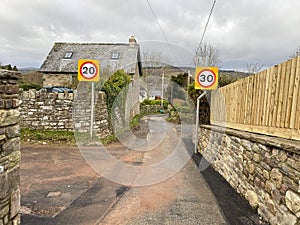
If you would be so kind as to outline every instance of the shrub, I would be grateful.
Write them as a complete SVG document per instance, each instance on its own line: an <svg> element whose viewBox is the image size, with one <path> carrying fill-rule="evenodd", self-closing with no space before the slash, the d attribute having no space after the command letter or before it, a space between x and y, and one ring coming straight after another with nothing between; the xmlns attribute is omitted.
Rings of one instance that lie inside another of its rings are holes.
<svg viewBox="0 0 300 225"><path fill-rule="evenodd" d="M136 114L130 122L130 129L133 130L139 127L139 125L140 119L144 116L140 114L137 114L137 116Z"/></svg>
<svg viewBox="0 0 300 225"><path fill-rule="evenodd" d="M31 89L35 89L38 90L42 89L42 85L31 83L22 83L18 86L21 88L25 91L27 91Z"/></svg>
<svg viewBox="0 0 300 225"><path fill-rule="evenodd" d="M142 103L142 105L161 105L161 100L153 100L145 99ZM166 110L168 108L168 104L169 104L167 100L163 100L163 106Z"/></svg>
<svg viewBox="0 0 300 225"><path fill-rule="evenodd" d="M107 103L109 112L111 112L112 107L116 98L121 91L123 90L129 85L130 81L130 76L125 73L124 70L117 70L104 84L102 90L106 93L107 97ZM125 99L121 99L124 101L123 103L125 104Z"/></svg>

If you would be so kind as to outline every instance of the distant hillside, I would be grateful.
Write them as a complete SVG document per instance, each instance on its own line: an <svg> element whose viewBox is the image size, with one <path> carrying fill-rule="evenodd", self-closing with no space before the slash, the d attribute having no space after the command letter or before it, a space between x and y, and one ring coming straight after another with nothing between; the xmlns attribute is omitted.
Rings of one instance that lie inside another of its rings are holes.
<svg viewBox="0 0 300 225"><path fill-rule="evenodd" d="M12 68L11 64L7 64L9 65L0 65L0 69L9 70L19 71L18 70L16 66L14 66Z"/></svg>
<svg viewBox="0 0 300 225"><path fill-rule="evenodd" d="M147 86L157 89L161 87L160 80L163 73L164 72L165 79L165 83L167 87L170 80L171 80L172 76L175 77L181 74L190 72L191 78L191 82L195 81L194 80L195 72L195 68L191 67L187 67L157 66L151 66L153 67L147 66L149 67L143 67L143 77L148 79L145 82L144 86ZM239 79L240 79L244 78L252 74L239 71L229 70L220 70L219 73L219 86L222 87L234 82ZM148 83L147 85L145 84Z"/></svg>
<svg viewBox="0 0 300 225"><path fill-rule="evenodd" d="M239 71L229 70L220 70L219 73L225 75L235 78L239 78L238 79L247 77L251 75L253 74L251 74Z"/></svg>
<svg viewBox="0 0 300 225"><path fill-rule="evenodd" d="M32 67L25 67L23 68L18 68L18 72L19 71L23 73L28 73L34 71L38 71L39 69L40 68Z"/></svg>
<svg viewBox="0 0 300 225"><path fill-rule="evenodd" d="M178 67L166 66L164 67L160 66L156 66L152 67L148 66L149 67L143 67L143 74L147 76L147 75L152 76L161 76L162 74L162 72L164 72L166 77L170 77L175 75L175 76L181 73L186 73L189 71L192 76L194 76L195 70L195 68L191 67ZM247 76L251 75L251 74L239 71L229 70L220 70L219 73L220 75L227 76L238 79L247 77Z"/></svg>

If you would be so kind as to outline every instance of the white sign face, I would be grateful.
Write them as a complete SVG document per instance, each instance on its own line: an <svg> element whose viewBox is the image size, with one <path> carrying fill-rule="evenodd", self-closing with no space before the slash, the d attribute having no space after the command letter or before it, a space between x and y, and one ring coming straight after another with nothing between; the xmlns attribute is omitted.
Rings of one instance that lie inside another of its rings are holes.
<svg viewBox="0 0 300 225"><path fill-rule="evenodd" d="M92 79L97 73L97 69L95 65L91 62L86 62L88 63L83 64L81 68L81 74L84 78L88 79Z"/></svg>
<svg viewBox="0 0 300 225"><path fill-rule="evenodd" d="M202 71L200 75L198 77L198 82L202 85L200 86L207 87L208 87L212 85L213 84L214 84L216 77L215 79L215 75L212 71L208 70L204 70L206 71Z"/></svg>

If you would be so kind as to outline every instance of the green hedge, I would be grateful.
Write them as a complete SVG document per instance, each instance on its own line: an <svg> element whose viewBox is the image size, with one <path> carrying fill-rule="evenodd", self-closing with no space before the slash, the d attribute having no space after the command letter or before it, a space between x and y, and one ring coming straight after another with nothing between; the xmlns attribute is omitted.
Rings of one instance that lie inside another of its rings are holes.
<svg viewBox="0 0 300 225"><path fill-rule="evenodd" d="M22 83L18 86L21 88L25 91L27 91L31 89L39 90L42 89L42 86L37 84L29 83Z"/></svg>
<svg viewBox="0 0 300 225"><path fill-rule="evenodd" d="M161 100L152 100L146 99L141 103L144 105L161 105ZM169 104L167 100L163 100L163 106L166 110L168 108L168 104Z"/></svg>

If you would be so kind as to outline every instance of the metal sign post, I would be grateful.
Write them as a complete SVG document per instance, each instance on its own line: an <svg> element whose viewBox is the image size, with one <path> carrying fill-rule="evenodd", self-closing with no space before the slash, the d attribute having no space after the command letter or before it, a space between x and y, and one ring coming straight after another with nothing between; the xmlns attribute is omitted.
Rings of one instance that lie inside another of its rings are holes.
<svg viewBox="0 0 300 225"><path fill-rule="evenodd" d="M196 128L195 133L195 149L194 153L197 153L198 140L198 136L199 122L199 118L200 102L201 98L203 98L206 94L208 92L204 91L197 99L196 117L196 126L195 130Z"/></svg>
<svg viewBox="0 0 300 225"><path fill-rule="evenodd" d="M163 105L164 91L164 72L163 70L162 77L162 87L161 100L161 106L163 109Z"/></svg>
<svg viewBox="0 0 300 225"><path fill-rule="evenodd" d="M95 92L95 86L94 82L98 82L100 78L100 64L98 60L82 59L81 58L78 62L78 80L81 81L88 82L92 82L91 104L91 113L90 132L90 136L93 137L93 130L94 112Z"/></svg>
<svg viewBox="0 0 300 225"><path fill-rule="evenodd" d="M206 90L216 90L218 87L218 80L219 76L218 73L219 71L217 67L196 67L195 76L195 89L200 89L205 91L197 98L196 120L195 141L195 147L194 152L197 153L198 141L199 117L200 103L201 98L202 98L207 94Z"/></svg>
<svg viewBox="0 0 300 225"><path fill-rule="evenodd" d="M94 93L94 88L95 90L94 86L94 82L92 82L92 89L91 104L91 116L90 131L90 136L93 137L93 129L94 113L94 101L95 103L94 96L95 98Z"/></svg>

